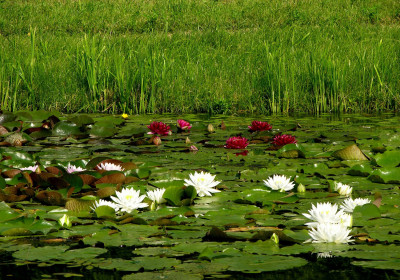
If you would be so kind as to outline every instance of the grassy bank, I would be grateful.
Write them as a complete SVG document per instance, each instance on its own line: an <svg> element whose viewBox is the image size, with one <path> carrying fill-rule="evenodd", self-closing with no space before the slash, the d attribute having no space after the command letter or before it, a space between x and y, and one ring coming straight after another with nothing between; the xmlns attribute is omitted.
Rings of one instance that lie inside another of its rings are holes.
<svg viewBox="0 0 400 280"><path fill-rule="evenodd" d="M396 0L353 0L294 1L228 0L223 1L195 0L136 1L128 0L70 0L16 0L0 2L0 100L2 109L55 109L65 111L88 111L140 113L185 112L246 113L357 111L397 110L400 105L400 2Z"/></svg>

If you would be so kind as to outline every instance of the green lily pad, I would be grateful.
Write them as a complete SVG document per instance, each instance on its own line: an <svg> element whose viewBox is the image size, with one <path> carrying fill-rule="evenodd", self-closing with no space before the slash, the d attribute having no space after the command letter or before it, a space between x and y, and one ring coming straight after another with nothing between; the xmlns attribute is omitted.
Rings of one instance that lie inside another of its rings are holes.
<svg viewBox="0 0 400 280"><path fill-rule="evenodd" d="M299 144L288 144L284 146L277 151L276 156L279 158L305 158L306 151L305 151L304 147Z"/></svg>
<svg viewBox="0 0 400 280"><path fill-rule="evenodd" d="M391 168L396 167L400 165L400 151L396 150L392 151L387 151L382 154L377 154L374 158L374 163L382 167Z"/></svg>
<svg viewBox="0 0 400 280"><path fill-rule="evenodd" d="M354 144L340 150L336 151L332 154L332 156L341 160L368 160L368 158L359 148L356 144Z"/></svg>
<svg viewBox="0 0 400 280"><path fill-rule="evenodd" d="M369 176L368 179L372 181L373 182L389 184L400 184L400 168L382 168L374 170Z"/></svg>

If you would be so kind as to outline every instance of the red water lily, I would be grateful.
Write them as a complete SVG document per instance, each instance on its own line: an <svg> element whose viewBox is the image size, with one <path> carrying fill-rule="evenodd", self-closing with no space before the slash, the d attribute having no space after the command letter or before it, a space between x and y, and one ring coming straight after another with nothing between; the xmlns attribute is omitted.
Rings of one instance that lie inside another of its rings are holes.
<svg viewBox="0 0 400 280"><path fill-rule="evenodd" d="M147 133L150 134L157 134L162 136L171 134L170 133L170 127L165 124L166 123L154 121L150 125L146 126L152 131Z"/></svg>
<svg viewBox="0 0 400 280"><path fill-rule="evenodd" d="M249 130L253 132L256 131L266 131L271 130L272 126L267 122L259 121L254 120L253 122L252 120L251 126L248 126Z"/></svg>
<svg viewBox="0 0 400 280"><path fill-rule="evenodd" d="M297 141L295 137L291 135L285 134L281 135L276 135L273 140L272 144L275 146L283 146L287 144L293 144L297 143Z"/></svg>
<svg viewBox="0 0 400 280"><path fill-rule="evenodd" d="M191 128L192 127L189 122L188 122L184 120L181 119L177 120L178 129L180 129L182 131L187 130L188 132Z"/></svg>
<svg viewBox="0 0 400 280"><path fill-rule="evenodd" d="M226 141L226 145L223 147L230 149L245 149L248 145L249 143L247 139L243 137L239 136L234 136L236 137L231 137Z"/></svg>

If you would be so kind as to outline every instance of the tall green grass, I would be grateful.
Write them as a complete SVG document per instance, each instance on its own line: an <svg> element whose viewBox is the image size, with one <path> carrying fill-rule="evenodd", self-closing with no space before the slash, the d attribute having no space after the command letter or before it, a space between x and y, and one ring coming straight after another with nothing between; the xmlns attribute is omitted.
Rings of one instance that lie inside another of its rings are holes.
<svg viewBox="0 0 400 280"><path fill-rule="evenodd" d="M0 2L0 101L2 110L35 109L53 109L69 112L101 112L138 114L171 112L175 113L198 112L222 113L363 112L398 110L400 102L400 2L393 0L329 0L297 1L227 0L223 1L201 0L132 1L128 0L32 1L15 0Z"/></svg>

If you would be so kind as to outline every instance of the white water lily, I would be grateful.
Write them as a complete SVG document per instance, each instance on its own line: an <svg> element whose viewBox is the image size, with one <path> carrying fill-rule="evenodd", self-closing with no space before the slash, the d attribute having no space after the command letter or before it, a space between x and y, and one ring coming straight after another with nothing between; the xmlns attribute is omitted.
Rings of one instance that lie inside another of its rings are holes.
<svg viewBox="0 0 400 280"><path fill-rule="evenodd" d="M338 211L338 207L336 204L332 204L328 202L324 203L317 203L317 206L313 205L311 210L309 210L309 213L303 213L304 216L311 220L313 220L313 222L306 223L307 226L311 228L316 228L319 224L332 223L341 223L343 214L344 214L342 210Z"/></svg>
<svg viewBox="0 0 400 280"><path fill-rule="evenodd" d="M317 258L330 258L335 257L330 253L332 252L320 252L318 253L317 254Z"/></svg>
<svg viewBox="0 0 400 280"><path fill-rule="evenodd" d="M34 165L32 166L20 168L21 171L30 171L35 172L38 168L40 166L36 165Z"/></svg>
<svg viewBox="0 0 400 280"><path fill-rule="evenodd" d="M353 200L352 198L347 198L349 199L345 199L340 207L343 211L350 213L352 213L353 212L355 207L357 206L361 206L366 204L371 203L371 200L367 198L357 198Z"/></svg>
<svg viewBox="0 0 400 280"><path fill-rule="evenodd" d="M120 208L116 203L108 201L101 199L97 201L96 201L94 205L92 205L94 206L90 208L94 211L95 211L95 209L101 206L108 206L112 208L117 212Z"/></svg>
<svg viewBox="0 0 400 280"><path fill-rule="evenodd" d="M113 171L111 170L123 171L123 169L121 165L117 165L112 163L102 163L99 165L97 165L97 168L100 170Z"/></svg>
<svg viewBox="0 0 400 280"><path fill-rule="evenodd" d="M221 192L213 187L217 186L220 182L221 181L214 181L215 177L215 175L211 175L210 173L206 173L202 171L201 173L196 172L193 174L189 174L190 179L185 179L185 185L188 186L192 186L196 189L198 196L202 197L205 196L212 196L212 192L213 193Z"/></svg>
<svg viewBox="0 0 400 280"><path fill-rule="evenodd" d="M268 178L267 180L263 180L265 185L272 189L273 190L277 190L282 192L292 190L294 187L294 183L290 181L290 179L283 175L272 175L274 176Z"/></svg>
<svg viewBox="0 0 400 280"><path fill-rule="evenodd" d="M347 213L343 213L341 216L341 218L339 223L349 228L351 228L353 224L353 219L352 215L351 215Z"/></svg>
<svg viewBox="0 0 400 280"><path fill-rule="evenodd" d="M67 168L66 169L67 173L71 173L84 171L86 170L80 167L78 167L74 165L68 164Z"/></svg>
<svg viewBox="0 0 400 280"><path fill-rule="evenodd" d="M111 197L111 198L117 205L121 210L121 211L130 213L139 208L149 207L148 206L148 204L142 202L143 200L146 196L144 195L140 195L140 191L139 190L135 190L131 188L125 188L120 191L119 193L117 190L116 195L118 197Z"/></svg>
<svg viewBox="0 0 400 280"><path fill-rule="evenodd" d="M351 196L352 191L352 187L351 187L348 185L343 184L339 182L340 183L336 183L335 181L335 191L337 191L340 195L345 196Z"/></svg>
<svg viewBox="0 0 400 280"><path fill-rule="evenodd" d="M323 224L318 224L316 228L312 228L309 232L311 239L306 242L319 243L327 243L346 244L353 241L349 235L350 231L346 226L342 224L330 223L321 223Z"/></svg>
<svg viewBox="0 0 400 280"><path fill-rule="evenodd" d="M151 191L147 191L147 197L152 201L158 203L156 204L161 204L166 202L166 201L163 197L165 190L164 188L160 189L156 189Z"/></svg>

